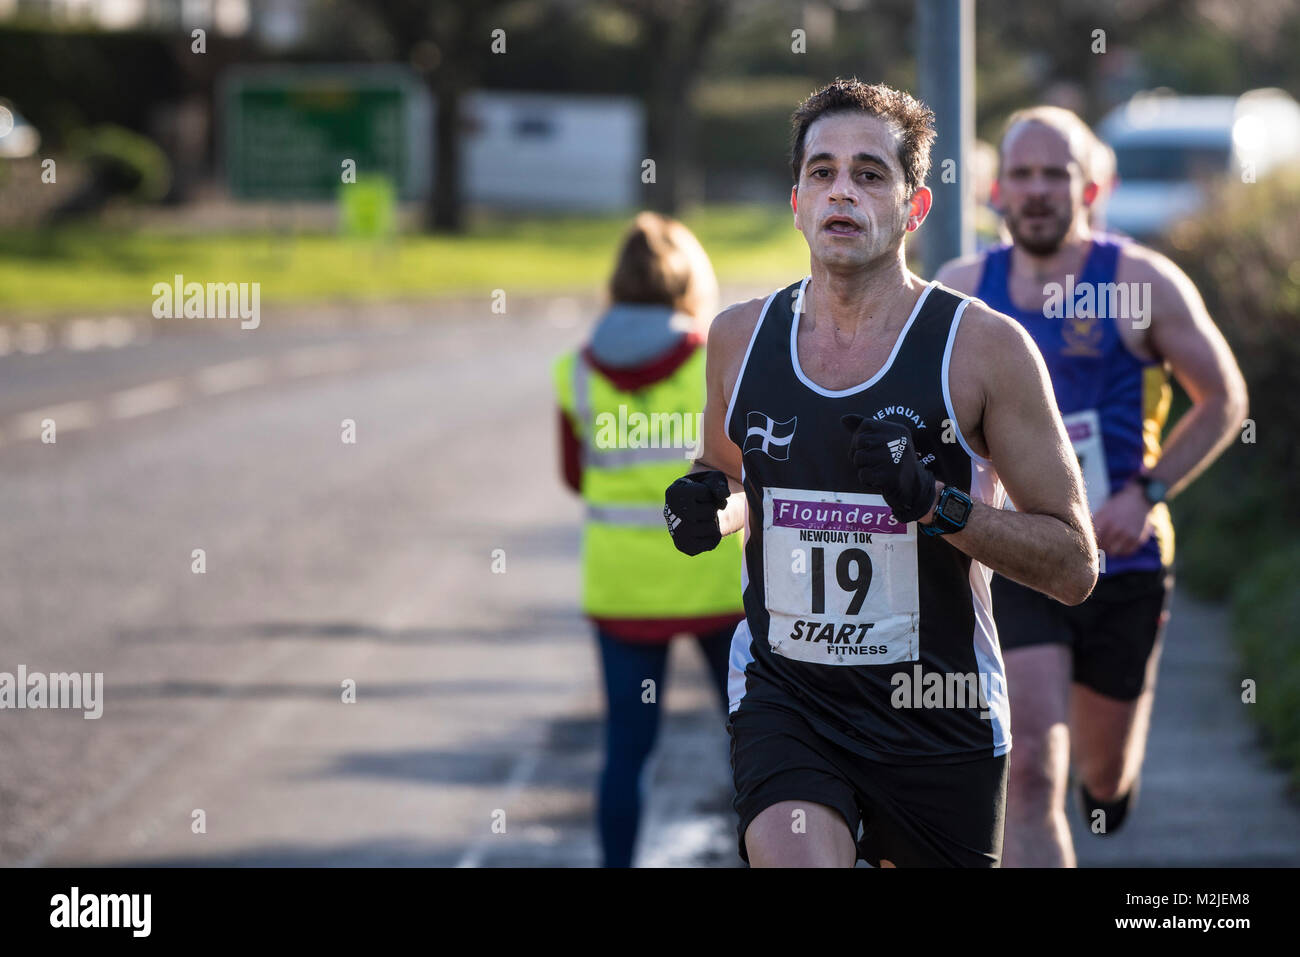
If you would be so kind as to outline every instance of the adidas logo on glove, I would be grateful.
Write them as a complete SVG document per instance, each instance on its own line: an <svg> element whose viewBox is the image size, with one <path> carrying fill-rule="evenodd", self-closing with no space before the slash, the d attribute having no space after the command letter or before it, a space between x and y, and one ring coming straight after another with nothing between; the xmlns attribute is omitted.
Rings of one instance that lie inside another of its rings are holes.
<svg viewBox="0 0 1300 957"><path fill-rule="evenodd" d="M886 443L891 454L893 463L898 465L907 446L907 441L905 437L900 437Z"/></svg>
<svg viewBox="0 0 1300 957"><path fill-rule="evenodd" d="M665 505L664 512L664 517L670 533L675 531L676 527L681 523L681 519L673 513L667 505Z"/></svg>

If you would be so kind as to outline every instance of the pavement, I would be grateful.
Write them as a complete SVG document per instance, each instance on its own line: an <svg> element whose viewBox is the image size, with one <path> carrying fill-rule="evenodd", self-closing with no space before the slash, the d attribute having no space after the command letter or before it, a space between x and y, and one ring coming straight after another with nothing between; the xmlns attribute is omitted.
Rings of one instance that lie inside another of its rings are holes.
<svg viewBox="0 0 1300 957"><path fill-rule="evenodd" d="M0 671L103 673L103 717L88 720L77 710L0 710L0 865L592 866L598 859L591 819L602 727L596 644L576 609L579 505L560 483L548 360L579 341L596 303L574 299L520 300L499 316L484 302L267 309L255 331L221 319L119 324L111 336L88 319L77 339L62 326L43 340L11 330L0 365ZM1300 811L1256 744L1220 611L1178 596L1167 643L1140 806L1120 837L1076 836L1081 865L1300 864ZM737 866L725 731L695 647L679 642L671 654L662 730L638 860L642 866ZM342 441L347 419L355 424L356 443ZM58 441L40 441L52 417Z"/></svg>

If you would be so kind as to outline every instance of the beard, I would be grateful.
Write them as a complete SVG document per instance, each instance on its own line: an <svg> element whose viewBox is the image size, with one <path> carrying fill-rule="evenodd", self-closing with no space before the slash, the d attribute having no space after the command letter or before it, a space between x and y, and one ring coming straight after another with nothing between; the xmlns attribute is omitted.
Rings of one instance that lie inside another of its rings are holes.
<svg viewBox="0 0 1300 957"><path fill-rule="evenodd" d="M1005 218L1009 230L1015 243L1033 255L1044 256L1053 254L1059 250L1069 230L1070 218L1058 217L1050 222L1047 233L1035 235L1029 233L1023 226L1023 215L1014 216L1008 213Z"/></svg>

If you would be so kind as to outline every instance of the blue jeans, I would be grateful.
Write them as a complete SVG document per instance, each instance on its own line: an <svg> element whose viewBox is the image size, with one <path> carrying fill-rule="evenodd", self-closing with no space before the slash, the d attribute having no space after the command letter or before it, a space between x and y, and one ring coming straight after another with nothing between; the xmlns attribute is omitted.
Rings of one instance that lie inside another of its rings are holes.
<svg viewBox="0 0 1300 957"><path fill-rule="evenodd" d="M598 823L605 867L631 867L640 817L646 791L643 772L654 745L658 729L669 643L638 643L622 641L597 628L602 660L608 718L606 727L604 764L598 790ZM730 625L721 630L696 636L720 699L724 717L728 706L727 683L729 648L735 625ZM654 680L654 702L644 702L646 679Z"/></svg>

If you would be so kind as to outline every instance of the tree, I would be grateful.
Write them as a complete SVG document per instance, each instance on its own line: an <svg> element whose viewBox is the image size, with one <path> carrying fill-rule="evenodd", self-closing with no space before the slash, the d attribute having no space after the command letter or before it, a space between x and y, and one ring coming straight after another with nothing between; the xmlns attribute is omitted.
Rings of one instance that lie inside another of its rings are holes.
<svg viewBox="0 0 1300 957"><path fill-rule="evenodd" d="M727 0L625 0L624 6L638 22L643 46L652 55L653 65L650 84L645 93L646 121L646 144L648 155L655 163L655 182L645 185L645 204L651 208L667 214L676 213L684 198L684 175L689 149L692 117L690 99L699 75L705 52L724 22L729 5Z"/></svg>
<svg viewBox="0 0 1300 957"><path fill-rule="evenodd" d="M426 79L437 105L434 135L435 179L425 222L437 232L461 232L464 227L460 158L461 107L464 94L474 87L488 67L491 56L492 30L499 26L512 0L469 0L453 3L418 0L375 0L365 8L381 24L392 41L395 58L416 68Z"/></svg>

